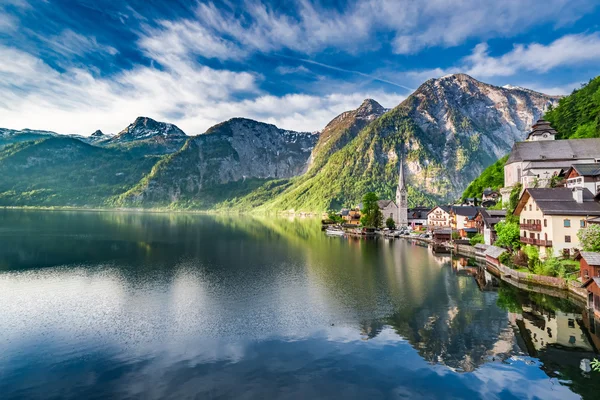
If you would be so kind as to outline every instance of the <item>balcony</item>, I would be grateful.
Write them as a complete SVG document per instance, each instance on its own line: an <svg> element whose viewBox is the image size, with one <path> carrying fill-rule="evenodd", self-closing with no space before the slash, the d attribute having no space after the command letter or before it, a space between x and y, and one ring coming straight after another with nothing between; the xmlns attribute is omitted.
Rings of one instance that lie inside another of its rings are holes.
<svg viewBox="0 0 600 400"><path fill-rule="evenodd" d="M532 245L548 247L552 247L552 241L548 240L534 239L535 238L520 237L520 241L523 243Z"/></svg>
<svg viewBox="0 0 600 400"><path fill-rule="evenodd" d="M447 218L445 217L440 217L430 216L427 218L433 221L442 221L446 222L447 220Z"/></svg>
<svg viewBox="0 0 600 400"><path fill-rule="evenodd" d="M542 228L541 223L521 223L520 225L521 229L531 231L537 231L537 232L541 231Z"/></svg>

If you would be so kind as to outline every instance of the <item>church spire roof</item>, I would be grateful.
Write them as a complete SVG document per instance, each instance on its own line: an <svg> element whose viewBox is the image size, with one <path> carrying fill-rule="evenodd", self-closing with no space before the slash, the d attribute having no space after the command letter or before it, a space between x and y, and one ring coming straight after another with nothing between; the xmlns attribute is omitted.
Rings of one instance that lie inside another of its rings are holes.
<svg viewBox="0 0 600 400"><path fill-rule="evenodd" d="M398 191L401 191L406 189L405 182L403 167L403 158L404 157L400 156L399 161L399 174L398 187Z"/></svg>

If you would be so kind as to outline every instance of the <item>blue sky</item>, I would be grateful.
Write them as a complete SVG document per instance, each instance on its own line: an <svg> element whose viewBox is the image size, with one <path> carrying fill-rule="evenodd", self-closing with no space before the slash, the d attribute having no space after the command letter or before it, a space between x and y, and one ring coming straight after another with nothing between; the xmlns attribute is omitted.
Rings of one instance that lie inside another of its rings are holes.
<svg viewBox="0 0 600 400"><path fill-rule="evenodd" d="M457 72L465 72L486 83L519 85L551 94L565 94L600 73L600 0L522 0L486 1L478 0L430 1L382 0L313 2L309 1L219 1L209 2L142 0L3 0L0 4L0 127L52 130L63 133L117 132L140 115L175 123L189 134L200 134L213 124L240 115L296 130L319 130L338 113L355 108L368 96L391 108L397 105L425 80Z"/></svg>

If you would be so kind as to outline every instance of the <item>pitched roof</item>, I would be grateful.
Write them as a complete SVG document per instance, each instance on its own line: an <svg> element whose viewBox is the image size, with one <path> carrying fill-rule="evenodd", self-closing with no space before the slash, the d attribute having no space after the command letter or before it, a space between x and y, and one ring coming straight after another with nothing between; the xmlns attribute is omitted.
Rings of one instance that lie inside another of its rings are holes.
<svg viewBox="0 0 600 400"><path fill-rule="evenodd" d="M408 209L408 219L426 219L428 214L431 210L430 208L426 207L414 207L416 208L412 208Z"/></svg>
<svg viewBox="0 0 600 400"><path fill-rule="evenodd" d="M576 259L583 258L589 266L600 266L600 253L595 252L581 251L580 251L578 257L577 255Z"/></svg>
<svg viewBox="0 0 600 400"><path fill-rule="evenodd" d="M571 168L575 170L579 176L596 176L600 175L600 163L586 163L582 164L573 164Z"/></svg>
<svg viewBox="0 0 600 400"><path fill-rule="evenodd" d="M595 283L599 288L600 286L600 277L592 277L586 281L581 287L585 288L585 287L589 286L592 282L596 282Z"/></svg>
<svg viewBox="0 0 600 400"><path fill-rule="evenodd" d="M525 199L527 195L533 198L536 204L545 215L566 215L589 216L600 216L600 204L594 201L594 197L588 189L583 189L583 202L579 203L574 200L571 188L528 188L524 193L515 211L515 215L519 215L525 203Z"/></svg>
<svg viewBox="0 0 600 400"><path fill-rule="evenodd" d="M474 217L481 208L480 207L472 206L452 206L452 212L457 215L470 217Z"/></svg>
<svg viewBox="0 0 600 400"><path fill-rule="evenodd" d="M506 210L498 210L480 209L478 214L481 214L483 222L487 226L491 226L496 224L506 219Z"/></svg>
<svg viewBox="0 0 600 400"><path fill-rule="evenodd" d="M377 203L380 209L387 208L391 203L394 207L395 206L397 205L391 200L378 200Z"/></svg>
<svg viewBox="0 0 600 400"><path fill-rule="evenodd" d="M587 139L551 140L543 141L534 141L516 142L513 146L509 158L505 164L521 161L545 160L590 159L597 158L600 153L600 138L589 138Z"/></svg>
<svg viewBox="0 0 600 400"><path fill-rule="evenodd" d="M486 250L491 246L486 244L480 243L479 243L474 246L474 247L479 250Z"/></svg>
<svg viewBox="0 0 600 400"><path fill-rule="evenodd" d="M489 248L485 251L484 256L489 256L495 259L499 259L500 255L507 251L506 249L500 247L494 246L489 246Z"/></svg>
<svg viewBox="0 0 600 400"><path fill-rule="evenodd" d="M452 206L448 205L439 205L441 206L437 206L432 209L427 213L428 215L436 209L439 208L444 211L444 212L449 213Z"/></svg>

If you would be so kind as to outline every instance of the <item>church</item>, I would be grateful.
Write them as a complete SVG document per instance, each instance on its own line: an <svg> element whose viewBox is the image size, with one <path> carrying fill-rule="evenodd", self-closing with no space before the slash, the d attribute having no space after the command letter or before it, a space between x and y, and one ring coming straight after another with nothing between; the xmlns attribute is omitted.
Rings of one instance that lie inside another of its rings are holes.
<svg viewBox="0 0 600 400"><path fill-rule="evenodd" d="M393 218L397 227L408 226L408 215L407 192L404 175L403 166L403 160L399 159L399 172L398 185L396 191L396 197L395 202L391 200L379 200L378 205L382 213L384 222L389 218Z"/></svg>
<svg viewBox="0 0 600 400"><path fill-rule="evenodd" d="M511 190L516 185L520 183L523 189L538 187L549 187L553 178L568 170L571 166L581 164L596 164L600 162L600 138L556 140L556 132L547 120L540 119L533 126L525 141L514 143L510 155L504 167L504 187L501 191L503 202L508 202Z"/></svg>

